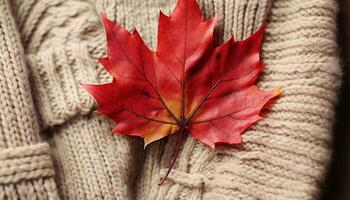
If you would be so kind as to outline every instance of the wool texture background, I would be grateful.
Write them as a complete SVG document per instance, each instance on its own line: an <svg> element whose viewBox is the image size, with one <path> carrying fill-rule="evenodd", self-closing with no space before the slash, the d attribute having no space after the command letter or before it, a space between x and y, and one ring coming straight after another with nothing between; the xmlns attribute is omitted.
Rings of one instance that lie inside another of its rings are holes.
<svg viewBox="0 0 350 200"><path fill-rule="evenodd" d="M96 59L105 55L106 49L105 36L99 13L104 12L108 17L129 30L136 27L148 45L154 50L156 43L159 8L169 15L174 6L176 0L0 0L0 127L0 199L121 199L159 200L212 199L317 199L329 161L331 150L331 129L334 119L334 107L341 76L336 41L336 22L337 4L332 0L197 0L206 18L218 16L219 20L216 30L216 42L221 43L233 33L237 41L247 38L266 20L267 26L262 49L262 60L267 65L257 84L265 90L283 85L283 95L264 114L264 118L243 134L243 144L237 148L221 147L214 151L189 136L185 140L175 166L165 185L158 186L158 182L165 172L175 147L176 135L151 144L144 152L142 141L137 138L110 134L115 123L92 112L97 107L91 96L80 86L79 82L94 83L110 82L111 78Z"/></svg>

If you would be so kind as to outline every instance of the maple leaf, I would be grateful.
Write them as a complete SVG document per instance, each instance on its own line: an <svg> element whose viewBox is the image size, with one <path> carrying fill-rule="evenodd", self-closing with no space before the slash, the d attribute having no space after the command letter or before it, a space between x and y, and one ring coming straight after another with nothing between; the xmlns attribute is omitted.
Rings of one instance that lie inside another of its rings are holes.
<svg viewBox="0 0 350 200"><path fill-rule="evenodd" d="M180 148L182 138L184 134L188 133L198 140L212 148L218 143L237 144L241 143L241 134L251 125L260 119L259 113L269 101L280 93L280 87L270 91L262 91L254 84L264 66L261 62L259 56L265 25L261 26L252 36L242 41L235 41L233 36L222 45L215 47L213 35L216 18L205 20L195 0L179 0L172 14L168 17L160 11L158 33L158 43L155 53L147 47L137 31L130 32L102 16L107 38L107 57L98 60L113 77L113 82L99 85L93 84L82 84L85 88L95 99L99 105L97 112L111 118L117 122L112 133L144 137L145 146L170 134L178 133L179 137L173 160L168 172L163 181L170 172Z"/></svg>

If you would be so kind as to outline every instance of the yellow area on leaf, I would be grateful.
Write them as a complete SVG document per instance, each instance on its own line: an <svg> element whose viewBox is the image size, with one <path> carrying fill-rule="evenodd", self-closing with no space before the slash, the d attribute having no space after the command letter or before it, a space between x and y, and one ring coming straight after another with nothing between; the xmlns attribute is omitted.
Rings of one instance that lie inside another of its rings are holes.
<svg viewBox="0 0 350 200"><path fill-rule="evenodd" d="M143 136L144 140L144 147L145 149L147 145L164 137L174 133L178 130L178 126L177 125L169 124L165 124L160 127L154 128L150 128L152 129L147 132L149 133Z"/></svg>
<svg viewBox="0 0 350 200"><path fill-rule="evenodd" d="M164 100L166 105L171 112L178 118L180 118L181 114L181 101L176 98L173 99L175 100L170 100L168 99Z"/></svg>
<svg viewBox="0 0 350 200"><path fill-rule="evenodd" d="M282 90L282 86L280 86L276 88L273 90L273 92L276 96L280 94L281 94Z"/></svg>

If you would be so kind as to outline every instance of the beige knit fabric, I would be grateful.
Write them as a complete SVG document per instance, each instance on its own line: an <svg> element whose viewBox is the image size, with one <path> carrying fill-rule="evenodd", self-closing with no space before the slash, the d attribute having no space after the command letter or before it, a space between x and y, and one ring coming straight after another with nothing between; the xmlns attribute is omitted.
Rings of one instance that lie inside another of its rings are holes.
<svg viewBox="0 0 350 200"><path fill-rule="evenodd" d="M54 171L52 161L50 157L48 144L42 142L39 136L39 128L30 91L27 70L23 60L23 53L14 19L8 2L4 0L0 0L0 98L0 194L0 199L58 199L58 195L53 177Z"/></svg>
<svg viewBox="0 0 350 200"><path fill-rule="evenodd" d="M337 89L339 85L340 73L335 35L336 31L335 23L336 7L334 0L197 0L206 17L219 16L219 22L216 28L216 41L221 42L233 34L238 41L251 35L266 18L268 22L261 55L266 66L258 84L263 88L283 87L283 95L269 111L265 113L265 117L243 135L244 144L238 148L219 147L215 152L189 136L185 140L175 166L166 183L158 187L159 181L167 167L175 146L176 136L153 143L144 152L141 139L111 135L112 121L92 113L95 103L88 93L81 88L79 82L98 83L111 81L110 77L95 60L105 54L105 37L99 14L101 10L110 18L128 29L136 27L150 47L155 48L159 8L169 14L175 4L175 0L10 0L16 23L16 28L7 0L0 0L0 67L4 69L0 71L1 109L5 111L0 116L0 200L5 194L7 199L14 199L16 194L21 199L41 199L56 198L57 193L52 178L53 172L47 143L39 144L38 128L30 96L26 71L17 37L20 36L31 81L32 93L41 123L41 129L49 142L54 163L58 193L62 199L138 199L142 200L187 199L317 199L330 154L331 128Z"/></svg>
<svg viewBox="0 0 350 200"><path fill-rule="evenodd" d="M104 31L98 14L99 10L96 6L102 3L66 0L18 0L12 2L17 24L20 30L22 40L33 81L34 97L36 101L45 133L52 136L49 140L53 153L57 174L56 178L60 195L64 199L134 199L132 186L138 171L135 166L139 163L136 159L140 156L142 145L139 140L114 135L110 134L113 126L110 121L91 112L95 101L80 87L79 82L105 82L110 80L107 74L97 63L96 58L101 57L105 51Z"/></svg>

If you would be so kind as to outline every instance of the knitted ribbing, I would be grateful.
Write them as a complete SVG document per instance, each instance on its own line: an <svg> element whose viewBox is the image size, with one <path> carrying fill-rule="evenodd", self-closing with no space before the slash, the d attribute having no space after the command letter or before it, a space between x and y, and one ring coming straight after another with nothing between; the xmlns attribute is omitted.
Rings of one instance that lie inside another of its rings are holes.
<svg viewBox="0 0 350 200"><path fill-rule="evenodd" d="M94 105L94 101L80 86L81 82L92 83L107 82L111 79L97 62L97 58L103 56L105 49L104 31L98 15L97 6L92 2L69 0L35 0L31 1L17 0L12 3L25 51L26 57L33 82L34 97L42 123L42 127L46 134L54 136L49 141L53 151L57 177L58 188L63 199L134 199L133 185L136 176L138 160L143 144L137 140L127 137L113 136L111 132L113 126L110 121L104 118L90 113Z"/></svg>
<svg viewBox="0 0 350 200"><path fill-rule="evenodd" d="M6 1L2 0L0 4L2 12L0 14L0 59L0 89L1 99L0 103L1 111L0 117L1 122L0 135L0 150L11 147L15 147L34 144L39 141L39 135L36 133L38 128L29 89L29 83L27 79L25 66L24 66L18 41L17 34L12 16Z"/></svg>
<svg viewBox="0 0 350 200"><path fill-rule="evenodd" d="M157 185L167 167L175 146L176 136L152 144L147 148L144 163L136 161L141 144L133 143L134 139L111 135L110 131L113 125L106 119L89 113L94 107L93 99L80 87L79 82L97 83L108 82L110 78L95 59L104 55L106 45L102 26L98 14L101 10L110 18L129 30L135 26L139 31L148 45L154 49L156 45L158 12L160 8L168 14L174 6L176 0L150 0L146 1L132 0L97 1L59 0L16 0L12 3L33 82L34 97L42 122L47 134L54 134L49 144L53 147L60 194L65 199L85 199L134 198L135 192L137 199L269 199L316 199L330 152L330 129L333 119L333 106L336 100L336 93L340 78L335 39L335 21L336 5L333 0L274 0L197 0L206 17L219 16L219 21L216 30L216 42L222 42L234 33L236 40L247 38L259 27L266 17L268 22L262 50L262 57L266 67L258 83L264 89L283 86L283 94L261 120L243 135L244 144L239 148L218 148L214 152L188 135L184 143L176 164L166 184L161 186ZM136 189L130 181L132 173L136 173L140 176ZM136 165L143 163L141 172L137 171Z"/></svg>
<svg viewBox="0 0 350 200"><path fill-rule="evenodd" d="M45 142L40 144L34 145L27 147L9 148L0 152L0 161L1 159L0 168L0 184L5 184L16 183L23 180L29 180L38 178L49 177L54 175L54 171L49 153L49 146Z"/></svg>
<svg viewBox="0 0 350 200"><path fill-rule="evenodd" d="M134 166L138 161L130 157L140 150L141 143L136 144L129 139L122 136L117 136L110 134L114 124L100 116L90 115L92 116L76 117L53 131L54 137L50 142L54 150L54 154L58 172L58 186L62 194L63 199L134 199L131 186L134 181L137 172Z"/></svg>
<svg viewBox="0 0 350 200"><path fill-rule="evenodd" d="M53 177L54 173L48 145L42 142L39 136L39 130L30 90L26 67L23 61L23 54L13 16L8 3L6 0L0 0L0 98L0 189L0 199L57 199L58 195Z"/></svg>

